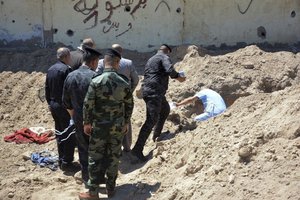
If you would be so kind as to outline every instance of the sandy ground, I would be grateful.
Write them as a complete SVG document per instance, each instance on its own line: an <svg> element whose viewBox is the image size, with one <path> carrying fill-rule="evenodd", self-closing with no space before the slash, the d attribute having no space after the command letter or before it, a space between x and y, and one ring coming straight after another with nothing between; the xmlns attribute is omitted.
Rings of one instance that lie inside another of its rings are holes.
<svg viewBox="0 0 300 200"><path fill-rule="evenodd" d="M300 176L300 127L299 123L300 115L300 53L294 50L262 49L255 46L250 46L236 50L220 51L207 50L193 46L181 46L174 49L172 56L177 70L184 70L188 80L182 84L171 79L167 96L169 101L178 101L197 92L203 87L208 87L217 91L224 97L229 108L224 114L204 122L196 123L191 119L202 109L200 104L187 106L172 110L164 128L165 133L162 141L155 143L149 139L145 151L151 159L146 163L132 163L127 153L122 155L115 199L129 200L162 199L172 200L241 199L284 199L299 200ZM47 68L55 61L55 48L32 52L4 53L0 54L0 159L0 199L30 199L35 200L78 199L78 192L85 190L75 178L78 174L51 170L34 165L30 160L24 160L22 155L47 149L56 153L56 141L41 145L5 143L3 137L23 127L41 126L47 128L53 128L53 121L45 102L41 102L38 97L38 90L43 87ZM132 118L134 143L140 128L145 119L145 106L144 101L135 97L135 106ZM139 74L143 73L143 66L152 53L144 54L127 51L124 56L134 60ZM101 199L106 199L106 195L101 193Z"/></svg>

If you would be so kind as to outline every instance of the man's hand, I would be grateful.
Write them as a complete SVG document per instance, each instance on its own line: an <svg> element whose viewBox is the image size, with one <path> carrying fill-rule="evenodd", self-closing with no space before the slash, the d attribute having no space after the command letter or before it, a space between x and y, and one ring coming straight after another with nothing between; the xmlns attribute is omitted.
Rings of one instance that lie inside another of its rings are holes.
<svg viewBox="0 0 300 200"><path fill-rule="evenodd" d="M127 134L127 133L129 129L129 124L125 124L122 129L122 132L124 135Z"/></svg>
<svg viewBox="0 0 300 200"><path fill-rule="evenodd" d="M184 82L186 79L186 77L180 77L180 76L177 78L175 79L178 80L180 82Z"/></svg>
<svg viewBox="0 0 300 200"><path fill-rule="evenodd" d="M90 124L85 124L84 127L84 133L89 136L91 135L92 129L92 125Z"/></svg>

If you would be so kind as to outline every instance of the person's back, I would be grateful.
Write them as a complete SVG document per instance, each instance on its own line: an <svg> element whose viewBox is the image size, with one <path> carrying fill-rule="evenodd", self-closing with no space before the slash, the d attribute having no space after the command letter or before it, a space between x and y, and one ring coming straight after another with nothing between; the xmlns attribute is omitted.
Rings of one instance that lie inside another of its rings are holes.
<svg viewBox="0 0 300 200"><path fill-rule="evenodd" d="M176 71L175 71L171 62L169 56L168 56L162 52L159 51L159 52L150 58L146 64L144 74L144 78L142 86L142 90L143 96L156 96L165 95L166 92L168 88L169 76L174 77L178 76Z"/></svg>
<svg viewBox="0 0 300 200"><path fill-rule="evenodd" d="M127 80L130 85L131 91L133 92L138 84L139 80L139 78L136 70L133 64L133 61L129 59L123 58L121 55L121 59L119 64L119 68L117 69L117 73ZM123 139L123 150L127 152L130 151L132 140L132 129L131 122L129 122L129 127L127 133ZM104 59L100 60L99 60L98 64L97 71L98 74L102 74L104 70ZM113 44L111 48L115 50L121 54L122 56L123 49L120 44Z"/></svg>
<svg viewBox="0 0 300 200"><path fill-rule="evenodd" d="M128 59L122 57L120 61L120 65L118 70L117 71L118 74L122 74L122 75L126 76L129 82L130 83L131 83L133 78L132 75L131 71L135 70L135 69L132 63L132 60ZM97 74L102 74L104 70L104 59L100 59L98 64L97 71L96 69ZM137 76L138 78L138 75Z"/></svg>
<svg viewBox="0 0 300 200"><path fill-rule="evenodd" d="M115 70L105 69L103 74L92 79L91 86L95 88L96 92L94 98L98 100L94 108L95 119L100 122L107 122L109 123L113 121L122 121L124 116L123 109L123 104L124 100L128 94L128 92L124 92L124 90L130 91L130 87L127 81L117 74Z"/></svg>
<svg viewBox="0 0 300 200"><path fill-rule="evenodd" d="M83 61L84 47L86 47L95 48L95 44L93 40L91 38L87 38L85 39L84 39L79 47L78 46L76 50L70 52L71 56L71 60L70 65L73 71L76 70L82 65Z"/></svg>
<svg viewBox="0 0 300 200"><path fill-rule="evenodd" d="M78 194L80 199L99 199L98 194L99 185L103 180L106 184L106 191L108 198L111 198L115 192L116 181L118 174L119 159L121 154L121 147L124 134L127 130L133 108L133 99L129 83L115 71L119 68L119 64L121 57L120 53L112 49L107 49L104 59L105 63L104 73L93 78L89 86L84 102L83 110L84 128L85 133L90 136L90 140L88 153L89 157L89 180L87 183L88 192ZM105 174L107 178L105 181Z"/></svg>
<svg viewBox="0 0 300 200"><path fill-rule="evenodd" d="M75 50L70 52L71 56L71 61L70 65L73 71L77 69L82 65L83 61L83 52L84 54L83 50L82 50L78 48Z"/></svg>
<svg viewBox="0 0 300 200"><path fill-rule="evenodd" d="M96 73L90 69L89 70L88 66L83 65L76 70L70 73L67 77L65 83L66 81L65 87L69 87L68 92L70 92L69 96L72 98L72 106L75 112L74 113L74 120L77 121L81 121L82 123L82 109L85 96L92 78Z"/></svg>
<svg viewBox="0 0 300 200"><path fill-rule="evenodd" d="M120 67L117 71L117 73L119 73L126 76L128 79L130 84L132 78L131 75L132 62L131 60L127 59L122 57L120 61Z"/></svg>
<svg viewBox="0 0 300 200"><path fill-rule="evenodd" d="M70 117L66 109L63 107L62 102L63 88L66 76L71 72L71 68L67 65L70 63L70 52L68 48L63 48L57 49L57 57L59 61L54 65L50 67L46 75L45 92L46 99L51 113L55 123L55 130L59 133L64 131L69 125ZM74 136L75 135L71 134L66 141L63 134L57 134L56 137L58 147L59 161L60 166L63 170L67 167L71 167L74 158L75 140Z"/></svg>
<svg viewBox="0 0 300 200"><path fill-rule="evenodd" d="M168 88L169 78L175 79L181 82L185 81L185 77L180 77L178 72L174 68L172 64L168 55L171 53L171 49L168 45L164 44L159 48L157 53L149 59L145 67L144 79L142 86L142 93L143 99L146 104L146 119L140 130L138 138L130 154L135 157L139 160L143 162L147 161L147 157L143 155L143 150L147 140L154 127L152 140L155 141L160 137L165 122L168 116L170 111L170 107L165 95Z"/></svg>
<svg viewBox="0 0 300 200"><path fill-rule="evenodd" d="M216 92L210 89L204 89L202 90L195 95L202 101L206 113L207 112L211 113L214 115L220 114L226 110L226 105L222 97Z"/></svg>
<svg viewBox="0 0 300 200"><path fill-rule="evenodd" d="M50 100L60 103L61 103L62 94L64 82L65 79L71 70L68 66L60 61L58 61L58 62L50 67L47 72L46 79L46 87L48 88L48 92L46 90L47 96L47 100L49 104Z"/></svg>
<svg viewBox="0 0 300 200"><path fill-rule="evenodd" d="M121 57L119 68L116 73L126 76L128 80L132 91L134 91L134 90L138 84L139 80L139 78L136 70L132 60ZM98 66L96 71L98 74L102 74L104 69L104 61L102 58L100 61L99 59ZM120 44L113 44L111 48L117 51L122 55L123 49Z"/></svg>

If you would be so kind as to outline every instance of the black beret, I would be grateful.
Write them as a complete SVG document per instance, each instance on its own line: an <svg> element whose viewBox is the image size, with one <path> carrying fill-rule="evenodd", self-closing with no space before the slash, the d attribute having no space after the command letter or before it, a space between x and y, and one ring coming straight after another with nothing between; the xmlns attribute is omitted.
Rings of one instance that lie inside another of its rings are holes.
<svg viewBox="0 0 300 200"><path fill-rule="evenodd" d="M172 50L169 45L165 44L160 45L163 46L164 46L169 49L170 52L172 52Z"/></svg>
<svg viewBox="0 0 300 200"><path fill-rule="evenodd" d="M91 54L92 55L99 56L103 55L97 50L87 46L83 46L84 51L87 53Z"/></svg>
<svg viewBox="0 0 300 200"><path fill-rule="evenodd" d="M108 55L114 57L119 57L117 58L121 59L121 54L117 51L113 49L109 48L111 49L107 49L105 53L105 55Z"/></svg>

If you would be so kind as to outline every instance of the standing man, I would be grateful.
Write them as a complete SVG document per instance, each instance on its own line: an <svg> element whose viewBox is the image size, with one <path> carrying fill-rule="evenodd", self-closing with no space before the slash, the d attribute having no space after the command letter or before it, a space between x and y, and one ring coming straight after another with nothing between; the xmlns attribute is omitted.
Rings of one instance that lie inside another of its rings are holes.
<svg viewBox="0 0 300 200"><path fill-rule="evenodd" d="M204 121L209 119L222 113L226 110L226 105L223 99L220 94L210 89L203 89L191 97L189 97L177 103L176 104L177 107L180 106L192 103L198 100L202 102L204 108L204 112L202 114L198 115L193 119L196 121Z"/></svg>
<svg viewBox="0 0 300 200"><path fill-rule="evenodd" d="M64 82L67 76L71 72L71 68L69 66L71 57L70 56L70 50L67 48L59 48L57 51L57 56L58 62L49 68L46 77L45 90L45 94L49 109L50 110L55 123L55 129L59 132L63 132L65 128L67 128L70 122L70 117L67 111L62 104L62 97ZM56 135L57 145L58 146L59 162L61 169L66 169L70 167L73 167L74 151L76 143L73 133L67 140L61 142L63 135Z"/></svg>
<svg viewBox="0 0 300 200"><path fill-rule="evenodd" d="M181 77L178 72L176 72L172 64L168 55L171 53L171 49L167 44L163 44L155 55L149 59L145 67L144 78L142 86L142 95L144 100L146 104L146 120L142 127L141 127L137 141L134 147L131 152L133 156L137 157L141 161L145 162L147 159L143 154L144 146L151 132L153 127L155 126L153 137L154 142L160 135L164 124L170 112L170 108L165 96L166 92L168 88L169 77L177 80L181 82L185 81L185 77Z"/></svg>
<svg viewBox="0 0 300 200"><path fill-rule="evenodd" d="M87 38L83 40L81 44L75 51L71 51L71 61L70 65L73 71L77 69L81 66L83 62L83 59L84 49L82 48L86 47L95 48L95 44L93 40L91 38Z"/></svg>
<svg viewBox="0 0 300 200"><path fill-rule="evenodd" d="M118 68L117 73L121 74L125 76L126 76L129 81L131 89L132 93L133 92L138 84L139 80L138 74L133 64L132 60L131 60L121 57L119 69ZM127 133L124 137L122 144L123 148L124 151L129 152L131 147L132 141L132 131L131 120L129 123L129 129ZM104 69L104 60L102 59L103 60L99 60L97 71L97 73L102 74ZM119 52L121 55L122 57L123 48L118 44L113 44L111 48Z"/></svg>
<svg viewBox="0 0 300 200"><path fill-rule="evenodd" d="M123 138L127 131L129 122L133 108L133 99L129 83L121 76L116 72L118 69L121 56L118 52L110 48L105 54L104 61L105 68L103 74L99 75L92 79L85 98L83 110L84 132L90 136L89 152L89 180L87 185L89 190L87 193L79 193L79 199L98 199L98 189L102 178L106 175L107 177L106 186L107 194L109 198L114 195L119 163L119 159L121 152L121 147Z"/></svg>
<svg viewBox="0 0 300 200"><path fill-rule="evenodd" d="M77 141L78 150L83 182L86 184L88 180L88 157L89 135L84 134L83 127L83 102L92 78L96 73L95 73L101 53L89 47L85 47L83 57L83 65L76 70L70 73L67 77L64 84L63 97L63 105L68 111L75 124L76 133L75 134Z"/></svg>

